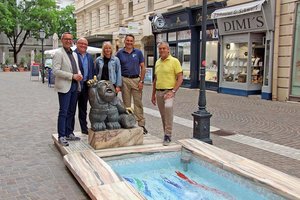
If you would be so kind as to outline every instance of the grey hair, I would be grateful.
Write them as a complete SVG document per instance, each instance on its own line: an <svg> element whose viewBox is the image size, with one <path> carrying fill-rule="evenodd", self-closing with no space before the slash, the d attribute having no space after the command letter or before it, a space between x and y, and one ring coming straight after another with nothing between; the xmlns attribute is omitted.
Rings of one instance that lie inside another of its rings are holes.
<svg viewBox="0 0 300 200"><path fill-rule="evenodd" d="M66 34L70 34L73 38L73 35L69 32L65 32L61 35L61 39L63 39Z"/></svg>
<svg viewBox="0 0 300 200"><path fill-rule="evenodd" d="M77 42L82 41L86 41L88 44L88 40L86 38L82 37L78 39Z"/></svg>
<svg viewBox="0 0 300 200"><path fill-rule="evenodd" d="M161 41L163 42L159 42L157 46L160 47L158 46L165 45L169 48L169 43L165 41Z"/></svg>

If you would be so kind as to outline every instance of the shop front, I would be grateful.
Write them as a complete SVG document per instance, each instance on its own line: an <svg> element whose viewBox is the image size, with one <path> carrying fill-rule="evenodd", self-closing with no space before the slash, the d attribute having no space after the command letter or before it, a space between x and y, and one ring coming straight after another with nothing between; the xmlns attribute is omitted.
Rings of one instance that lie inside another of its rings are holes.
<svg viewBox="0 0 300 200"><path fill-rule="evenodd" d="M272 79L272 70L274 31L274 20L275 6L273 1L261 0L217 10L212 14L212 18L217 19L221 45L219 78L219 92L224 93L245 96L256 94L261 94L262 99L272 99Z"/></svg>
<svg viewBox="0 0 300 200"><path fill-rule="evenodd" d="M201 52L201 31L202 15L201 17L202 7L198 6L199 7L187 8L162 14L163 19L162 26L158 27L152 24L152 31L154 35L155 43L155 52L154 59L157 60L159 56L158 53L157 44L162 41L167 41L170 46L170 52L174 57L178 58L182 66L184 79L183 86L191 88L198 88L199 84L200 76L199 72ZM207 61L206 78L206 88L212 90L218 90L219 80L218 76L219 64L219 56L220 48L218 34L217 24L210 19L210 15L217 9L224 7L225 3L216 2L214 3L208 4L207 36L206 61Z"/></svg>

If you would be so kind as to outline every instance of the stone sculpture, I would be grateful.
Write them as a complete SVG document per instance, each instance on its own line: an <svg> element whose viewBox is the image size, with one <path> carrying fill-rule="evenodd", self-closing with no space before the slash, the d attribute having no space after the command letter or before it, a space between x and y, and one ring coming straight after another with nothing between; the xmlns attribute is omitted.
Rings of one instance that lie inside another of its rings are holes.
<svg viewBox="0 0 300 200"><path fill-rule="evenodd" d="M88 81L89 91L89 101L91 106L90 110L89 117L91 124L91 129L94 131L102 131L106 129L117 129L124 128L126 129L134 127L136 123L136 120L131 108L125 108L123 104L120 99L116 96L115 89L114 85L109 81L103 80L99 81L95 79Z"/></svg>

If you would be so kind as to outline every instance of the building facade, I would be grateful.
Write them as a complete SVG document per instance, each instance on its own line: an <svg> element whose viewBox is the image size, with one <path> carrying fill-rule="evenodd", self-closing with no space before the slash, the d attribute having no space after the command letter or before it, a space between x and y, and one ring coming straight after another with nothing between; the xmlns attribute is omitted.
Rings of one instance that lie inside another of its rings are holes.
<svg viewBox="0 0 300 200"><path fill-rule="evenodd" d="M273 70L273 79L272 98L273 100L284 101L288 100L293 101L300 101L300 34L300 0L281 0L276 2L276 9L275 32L274 61Z"/></svg>
<svg viewBox="0 0 300 200"><path fill-rule="evenodd" d="M207 46L207 53L206 84L207 88L230 94L246 96L259 93L263 99L284 101L288 100L297 101L300 96L300 80L299 31L300 21L299 0L261 0L257 1L245 0L229 0L225 1L208 1ZM201 12L202 0L187 1L183 0L116 0L112 1L104 0L75 0L78 37L87 37L91 46L101 47L103 41L110 40L115 51L123 46L123 38L126 33L133 33L136 38L136 47L141 49L144 53L147 67L153 67L158 55L156 44L160 41L166 40L170 43L171 53L181 60L184 72L184 86L192 88L198 88L201 45ZM148 18L161 13L167 25L162 28L156 29ZM237 15L228 15L229 9L241 9L247 10L253 3L255 8L249 12L241 12ZM212 12L225 9L222 17L212 17ZM254 22L249 22L252 18L257 20Z"/></svg>

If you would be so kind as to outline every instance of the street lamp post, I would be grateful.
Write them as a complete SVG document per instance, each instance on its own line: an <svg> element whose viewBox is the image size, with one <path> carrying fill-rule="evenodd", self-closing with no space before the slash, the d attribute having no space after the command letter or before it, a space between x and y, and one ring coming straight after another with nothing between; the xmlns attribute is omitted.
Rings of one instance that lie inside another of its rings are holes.
<svg viewBox="0 0 300 200"><path fill-rule="evenodd" d="M43 43L45 38L45 32L42 28L39 32L41 41L42 43L42 74L41 72L42 79L42 83L46 82L45 81L45 73L44 69L45 71L44 64L44 47Z"/></svg>
<svg viewBox="0 0 300 200"><path fill-rule="evenodd" d="M210 119L212 115L206 110L206 101L205 82L205 78L206 56L206 31L207 9L207 0L203 0L202 11L202 38L201 45L202 43L201 54L200 79L200 88L198 102L198 111L197 111L192 114L194 118L193 129L193 137L207 143L212 144L212 140L210 138Z"/></svg>

